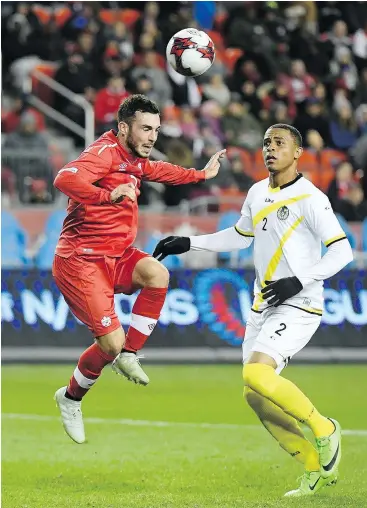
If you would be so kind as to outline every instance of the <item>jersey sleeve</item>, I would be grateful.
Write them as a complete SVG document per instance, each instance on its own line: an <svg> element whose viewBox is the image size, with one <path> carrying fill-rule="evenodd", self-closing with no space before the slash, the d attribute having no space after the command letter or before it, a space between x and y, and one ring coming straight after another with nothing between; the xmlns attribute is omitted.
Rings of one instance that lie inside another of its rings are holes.
<svg viewBox="0 0 367 508"><path fill-rule="evenodd" d="M307 203L306 216L305 218L308 225L311 230L324 244L327 247L336 242L346 239L346 235L333 211L329 200L326 195L320 192L320 193L316 195Z"/></svg>
<svg viewBox="0 0 367 508"><path fill-rule="evenodd" d="M88 204L100 204L111 203L110 196L110 192L95 185L96 182L108 174L111 168L112 162L112 156L110 151L97 146L90 149L92 151L83 152L79 158L69 163L60 170L57 175L54 182L54 186L69 197L79 203Z"/></svg>
<svg viewBox="0 0 367 508"><path fill-rule="evenodd" d="M235 229L239 235L246 237L254 237L254 232L253 227L252 216L250 206L250 190L243 205L241 211L241 216L235 226Z"/></svg>
<svg viewBox="0 0 367 508"><path fill-rule="evenodd" d="M168 184L175 185L194 183L205 180L205 172L194 169L187 169L180 166L161 161L147 161L143 177L145 180Z"/></svg>

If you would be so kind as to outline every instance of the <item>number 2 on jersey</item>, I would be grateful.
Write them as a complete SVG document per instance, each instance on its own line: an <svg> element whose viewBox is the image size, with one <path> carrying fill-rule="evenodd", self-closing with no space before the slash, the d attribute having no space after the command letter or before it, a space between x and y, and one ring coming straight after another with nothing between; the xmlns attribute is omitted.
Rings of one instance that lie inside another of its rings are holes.
<svg viewBox="0 0 367 508"><path fill-rule="evenodd" d="M262 229L263 231L267 231L266 227L267 223L267 219L268 221L267 217L264 217L263 220L264 223Z"/></svg>

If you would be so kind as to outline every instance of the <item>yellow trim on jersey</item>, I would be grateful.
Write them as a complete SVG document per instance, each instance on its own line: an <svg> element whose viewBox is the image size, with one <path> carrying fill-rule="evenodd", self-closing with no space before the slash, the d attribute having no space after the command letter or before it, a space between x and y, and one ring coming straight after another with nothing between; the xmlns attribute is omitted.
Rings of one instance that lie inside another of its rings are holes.
<svg viewBox="0 0 367 508"><path fill-rule="evenodd" d="M237 232L238 233L243 236L248 237L254 237L254 234L252 232L241 230L236 224L234 227Z"/></svg>
<svg viewBox="0 0 367 508"><path fill-rule="evenodd" d="M286 199L273 204L266 207L256 214L253 219L253 227L255 228L257 224L261 222L266 216L275 211L279 209L280 207L297 202L306 198L311 197L311 194L305 194L294 197Z"/></svg>
<svg viewBox="0 0 367 508"><path fill-rule="evenodd" d="M338 235L324 242L325 246L327 247L332 243L338 240L340 240L346 238L346 237L345 233Z"/></svg>
<svg viewBox="0 0 367 508"><path fill-rule="evenodd" d="M268 189L270 193L275 193L280 191L280 189L281 191L280 186L273 188L269 186L268 185Z"/></svg>
<svg viewBox="0 0 367 508"><path fill-rule="evenodd" d="M307 312L308 312L322 316L323 312L323 310L322 309L318 309L310 307L299 307L303 310Z"/></svg>
<svg viewBox="0 0 367 508"><path fill-rule="evenodd" d="M284 245L298 226L299 226L304 219L304 216L301 216L289 227L280 240L279 245L269 263L265 273L264 278L261 284L262 288L265 287L265 280L271 280L278 266L281 259L283 253L283 249ZM259 308L260 304L264 301L261 292L256 297L253 307L256 312ZM256 301L258 297L259 301Z"/></svg>

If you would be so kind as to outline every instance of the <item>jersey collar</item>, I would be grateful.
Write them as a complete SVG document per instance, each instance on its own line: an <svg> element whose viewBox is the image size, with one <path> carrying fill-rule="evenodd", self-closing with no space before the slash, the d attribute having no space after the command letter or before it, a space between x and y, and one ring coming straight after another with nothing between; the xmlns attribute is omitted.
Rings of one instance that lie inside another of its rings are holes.
<svg viewBox="0 0 367 508"><path fill-rule="evenodd" d="M283 185L279 186L275 188L271 188L270 185L268 186L269 192L273 193L278 192L281 190L290 186L297 182L297 181L303 177L304 176L300 173L298 173L295 179Z"/></svg>

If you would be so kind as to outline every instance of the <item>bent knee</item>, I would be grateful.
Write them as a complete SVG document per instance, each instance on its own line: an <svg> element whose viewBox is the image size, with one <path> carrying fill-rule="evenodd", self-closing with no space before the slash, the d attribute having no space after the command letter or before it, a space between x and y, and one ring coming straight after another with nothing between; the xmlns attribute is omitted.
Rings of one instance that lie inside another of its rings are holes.
<svg viewBox="0 0 367 508"><path fill-rule="evenodd" d="M120 354L123 348L125 341L125 335L123 330L124 329L120 328L112 332L103 336L97 337L96 340L103 352L111 356L115 357Z"/></svg>
<svg viewBox="0 0 367 508"><path fill-rule="evenodd" d="M248 386L245 386L244 391L244 397L250 407L256 411L261 409L263 401L263 397L253 390Z"/></svg>
<svg viewBox="0 0 367 508"><path fill-rule="evenodd" d="M168 287L169 283L169 272L166 267L155 259L150 259L149 263L146 268L144 275L144 280L145 286L152 287L161 288Z"/></svg>

